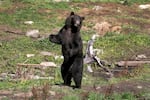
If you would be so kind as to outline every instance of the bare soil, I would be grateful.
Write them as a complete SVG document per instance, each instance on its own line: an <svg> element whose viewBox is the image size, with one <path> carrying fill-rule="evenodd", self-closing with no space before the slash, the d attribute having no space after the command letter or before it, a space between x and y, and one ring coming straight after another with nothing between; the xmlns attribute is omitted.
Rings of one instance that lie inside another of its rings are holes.
<svg viewBox="0 0 150 100"><path fill-rule="evenodd" d="M77 12L80 14L86 17L85 23L86 23L85 28L82 29L90 30L93 27L89 26L92 24L94 26L97 22L99 23L103 21L106 21L114 25L132 25L137 27L137 29L132 28L128 27L123 29L122 32L122 33L127 34L130 32L141 33L145 33L150 34L150 22L145 20L150 19L150 9L144 10L139 9L137 4L136 4L129 6L125 6L120 4L112 3L71 3L69 4L73 6L71 7L78 7L81 9ZM150 84L149 82L135 81L124 81L120 83L103 86L83 86L83 91L85 92L81 93L81 95L83 98L83 99L87 98L87 97L89 93L88 91L93 91L98 93L102 93L106 95L106 96L116 92L116 93L127 92L132 92L136 95L138 96L139 93L143 91L143 93L146 89L150 88ZM0 99L7 97L8 98L12 98L15 100L25 100L29 98L33 97L33 93L31 91L27 92L23 92L10 90L0 90ZM0 41L6 41L14 39L18 37L18 34L11 34L11 32L8 32L6 36L6 33L5 35L2 33L8 30L13 30L8 26L4 25L0 25ZM18 3L13 5L12 6L10 9L0 9L0 12L6 12L10 14L14 12L15 12L15 10L26 6L26 5ZM65 18L70 12L71 11L59 10L58 10L60 17L57 19L65 19ZM64 94L55 93L58 95L52 96L53 95L48 96L49 100L51 99L51 100L55 99L56 100L62 98L62 97ZM51 12L51 10L45 9L39 9L39 13L47 13ZM91 9L95 6L99 6L103 8L102 9L96 10ZM143 52L150 56L149 49L145 49L145 51L141 51L141 53ZM21 30L17 29L13 29L15 32L20 32L21 34ZM89 9L89 4L92 7L90 8ZM40 91L42 90L37 90Z"/></svg>
<svg viewBox="0 0 150 100"><path fill-rule="evenodd" d="M149 87L150 89L150 84L149 82L135 81L122 81L122 82L115 84L106 85L102 86L83 86L82 88L83 92L80 93L80 94L82 98L82 100L86 100L87 99L90 92L93 92L103 94L106 96L112 95L114 93L121 93L126 92L124 93L129 93L129 92L134 94L137 98L144 100L145 100L144 97L139 97L140 93L145 92L150 92L150 91L144 91L147 90ZM47 99L54 100L60 100L65 94L60 93L52 91L47 92L45 93L43 89L42 87L42 89L38 89L34 90L34 93L33 90L26 92L17 91L7 90L0 90L0 99L8 97L7 98L14 100L27 100L33 98L37 100L36 98L43 99L45 96ZM56 87L59 88L68 88L66 87ZM54 92L54 94L51 93Z"/></svg>

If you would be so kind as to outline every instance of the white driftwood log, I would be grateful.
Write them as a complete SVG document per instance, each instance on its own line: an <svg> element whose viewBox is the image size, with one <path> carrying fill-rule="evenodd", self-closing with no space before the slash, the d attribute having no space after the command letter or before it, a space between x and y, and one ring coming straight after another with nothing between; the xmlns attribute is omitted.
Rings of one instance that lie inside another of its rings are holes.
<svg viewBox="0 0 150 100"><path fill-rule="evenodd" d="M93 35L91 39L89 40L87 45L86 54L84 60L84 64L88 64L96 62L99 66L100 67L104 70L104 71L109 72L109 73L112 78L113 75L111 71L101 63L103 61L99 60L101 59L97 57L94 51L93 46L95 39L97 36L98 35Z"/></svg>
<svg viewBox="0 0 150 100"><path fill-rule="evenodd" d="M116 65L121 67L130 66L132 67L137 66L143 64L150 64L150 61L119 61L121 62L117 62Z"/></svg>

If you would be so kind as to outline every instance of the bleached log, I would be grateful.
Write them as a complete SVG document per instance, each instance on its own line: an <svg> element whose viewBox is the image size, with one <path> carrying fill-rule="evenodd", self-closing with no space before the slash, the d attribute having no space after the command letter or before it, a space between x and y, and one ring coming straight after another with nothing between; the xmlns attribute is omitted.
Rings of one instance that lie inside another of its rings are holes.
<svg viewBox="0 0 150 100"><path fill-rule="evenodd" d="M51 62L47 62L46 64L43 62L39 64L24 64L24 63L18 63L17 66L20 66L20 67L33 67L33 68L40 68L40 69L43 69L43 67L52 67L52 68L55 68L58 67L53 62L51 66L50 65ZM46 64L47 64L47 65ZM48 65L49 64L49 65Z"/></svg>
<svg viewBox="0 0 150 100"><path fill-rule="evenodd" d="M117 62L116 65L121 67L132 66L132 67L137 66L143 64L150 64L150 61L119 61L121 62Z"/></svg>
<svg viewBox="0 0 150 100"><path fill-rule="evenodd" d="M26 67L41 67L41 65L39 64L30 64L18 63L17 66Z"/></svg>
<svg viewBox="0 0 150 100"><path fill-rule="evenodd" d="M84 64L88 64L96 62L97 63L99 67L101 67L104 71L109 72L109 73L112 78L113 75L109 69L102 64L100 58L97 57L94 51L93 46L95 39L97 36L98 35L93 35L91 39L89 40L87 45L86 54L84 60Z"/></svg>

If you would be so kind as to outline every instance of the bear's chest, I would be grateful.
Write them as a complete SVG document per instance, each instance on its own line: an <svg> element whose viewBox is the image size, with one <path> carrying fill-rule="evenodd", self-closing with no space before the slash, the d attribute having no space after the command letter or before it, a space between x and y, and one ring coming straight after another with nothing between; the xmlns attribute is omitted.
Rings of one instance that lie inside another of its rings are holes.
<svg viewBox="0 0 150 100"><path fill-rule="evenodd" d="M77 48L81 45L82 41L81 42L81 37L78 36L74 34L68 34L66 39L65 37L65 41L63 45L64 47L65 45L66 49L72 49Z"/></svg>

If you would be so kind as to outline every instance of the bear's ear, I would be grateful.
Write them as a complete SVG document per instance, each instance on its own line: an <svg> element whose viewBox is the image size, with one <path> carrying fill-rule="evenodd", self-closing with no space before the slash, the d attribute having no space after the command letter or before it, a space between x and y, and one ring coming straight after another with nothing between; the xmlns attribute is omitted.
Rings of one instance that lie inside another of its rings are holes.
<svg viewBox="0 0 150 100"><path fill-rule="evenodd" d="M70 15L71 17L71 15L75 15L74 12L71 12Z"/></svg>
<svg viewBox="0 0 150 100"><path fill-rule="evenodd" d="M82 20L86 19L84 18L86 17L81 17Z"/></svg>

